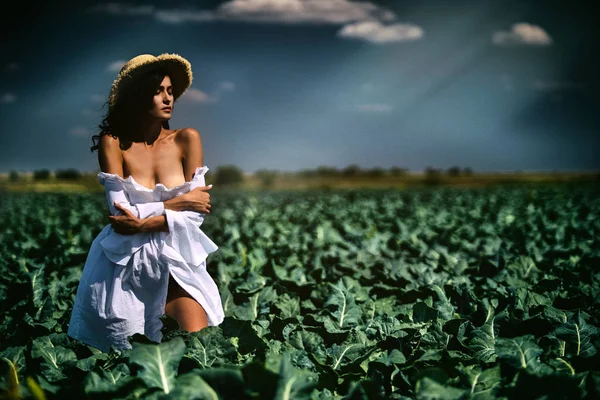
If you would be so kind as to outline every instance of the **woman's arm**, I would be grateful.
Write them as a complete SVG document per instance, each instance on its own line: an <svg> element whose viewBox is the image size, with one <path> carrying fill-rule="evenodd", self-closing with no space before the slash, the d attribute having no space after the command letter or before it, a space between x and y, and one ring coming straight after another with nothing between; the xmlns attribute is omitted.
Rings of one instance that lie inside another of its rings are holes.
<svg viewBox="0 0 600 400"><path fill-rule="evenodd" d="M161 215L159 216L151 217L141 220L139 225L138 232L142 233L151 232L169 232L169 228L167 222L166 215Z"/></svg>
<svg viewBox="0 0 600 400"><path fill-rule="evenodd" d="M159 215L142 218L137 217L131 210L116 201L114 205L116 210L121 210L125 215L112 215L108 217L111 224L115 232L122 234L129 234L153 232L169 232L166 214ZM180 202L172 202L168 204L166 203L176 198L165 201L165 210L169 209L172 210L179 209L179 205L173 206L170 204L180 204Z"/></svg>
<svg viewBox="0 0 600 400"><path fill-rule="evenodd" d="M187 195L185 194L165 201L165 214L161 215L147 217L142 219L138 217L130 210L121 204L115 203L115 208L123 211L124 215L112 215L108 217L111 224L117 233L125 234L129 234L153 232L169 232L169 228L166 209L180 213L193 222L197 224L203 221L205 213L210 213L209 210L203 212L197 211L189 211L186 207L189 202L182 198ZM192 207L197 210L197 204Z"/></svg>

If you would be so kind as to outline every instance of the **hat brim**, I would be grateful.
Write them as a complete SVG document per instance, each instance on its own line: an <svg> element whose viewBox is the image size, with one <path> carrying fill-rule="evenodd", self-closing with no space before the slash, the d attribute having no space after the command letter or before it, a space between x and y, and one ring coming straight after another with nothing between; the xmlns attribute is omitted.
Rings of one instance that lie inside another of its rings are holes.
<svg viewBox="0 0 600 400"><path fill-rule="evenodd" d="M111 107L116 103L118 96L120 90L141 73L157 68L164 67L171 79L173 87L173 94L175 101L188 90L193 80L193 76L190 63L184 58L176 54L169 54L165 53L150 59L144 60L134 65L130 65L126 71L121 71L117 79L113 84L109 102Z"/></svg>

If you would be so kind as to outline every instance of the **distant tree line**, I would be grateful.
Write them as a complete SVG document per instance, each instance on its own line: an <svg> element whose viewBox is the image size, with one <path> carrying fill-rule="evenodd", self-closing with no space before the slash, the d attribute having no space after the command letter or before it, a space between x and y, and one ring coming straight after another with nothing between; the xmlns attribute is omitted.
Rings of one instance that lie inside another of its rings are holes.
<svg viewBox="0 0 600 400"><path fill-rule="evenodd" d="M398 177L405 176L409 173L409 169L396 166L385 169L380 167L368 168L362 168L356 164L352 164L340 169L323 165L313 169L306 169L291 173L276 170L262 169L255 172L254 176L258 178L264 187L272 186L277 177L290 175L309 178L328 177L338 177L342 178L363 177L377 178L382 177ZM209 170L205 177L216 184L234 185L244 182L244 171L233 164L217 166L214 173ZM453 166L445 170L434 168L428 165L424 170L425 182L432 184L440 182L444 176L454 177L463 176L471 176L473 172L470 167L461 168L457 166ZM52 173L47 169L41 169L33 171L33 178L36 182L50 179L52 175L58 180L78 180L84 175L75 168L59 169ZM10 181L17 181L21 179L21 174L12 169L9 174Z"/></svg>
<svg viewBox="0 0 600 400"><path fill-rule="evenodd" d="M48 169L39 169L33 171L33 179L36 181L42 181L49 180L53 174L56 179L63 180L76 180L80 179L83 175L79 170L72 168L67 169L58 169L53 173ZM12 169L9 173L9 181L18 181L22 179L22 174Z"/></svg>
<svg viewBox="0 0 600 400"><path fill-rule="evenodd" d="M437 184L442 182L444 176L454 177L465 176L471 176L473 172L471 168L467 167L463 169L457 166L453 166L445 170L438 169L428 166L424 170L424 182L427 184Z"/></svg>

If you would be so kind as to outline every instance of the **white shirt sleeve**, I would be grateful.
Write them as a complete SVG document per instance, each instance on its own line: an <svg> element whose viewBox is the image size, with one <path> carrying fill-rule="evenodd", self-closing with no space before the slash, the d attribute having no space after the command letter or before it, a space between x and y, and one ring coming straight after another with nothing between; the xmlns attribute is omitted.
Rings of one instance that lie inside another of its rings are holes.
<svg viewBox="0 0 600 400"><path fill-rule="evenodd" d="M123 182L116 179L105 179L104 184L106 198L111 214L115 216L122 215L122 211L116 208L114 204L116 202L133 213L137 218L143 219L154 216L165 215L165 208L163 202L153 202L143 203L132 205L123 186Z"/></svg>

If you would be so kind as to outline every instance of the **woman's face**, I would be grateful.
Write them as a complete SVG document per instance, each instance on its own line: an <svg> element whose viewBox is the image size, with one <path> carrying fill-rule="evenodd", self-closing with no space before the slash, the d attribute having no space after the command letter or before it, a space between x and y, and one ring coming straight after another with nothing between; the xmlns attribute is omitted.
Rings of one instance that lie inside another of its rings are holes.
<svg viewBox="0 0 600 400"><path fill-rule="evenodd" d="M173 105L174 101L173 93L173 89L169 75L165 76L160 85L156 91L153 100L153 105L149 113L154 117L163 120L167 120L171 118Z"/></svg>

